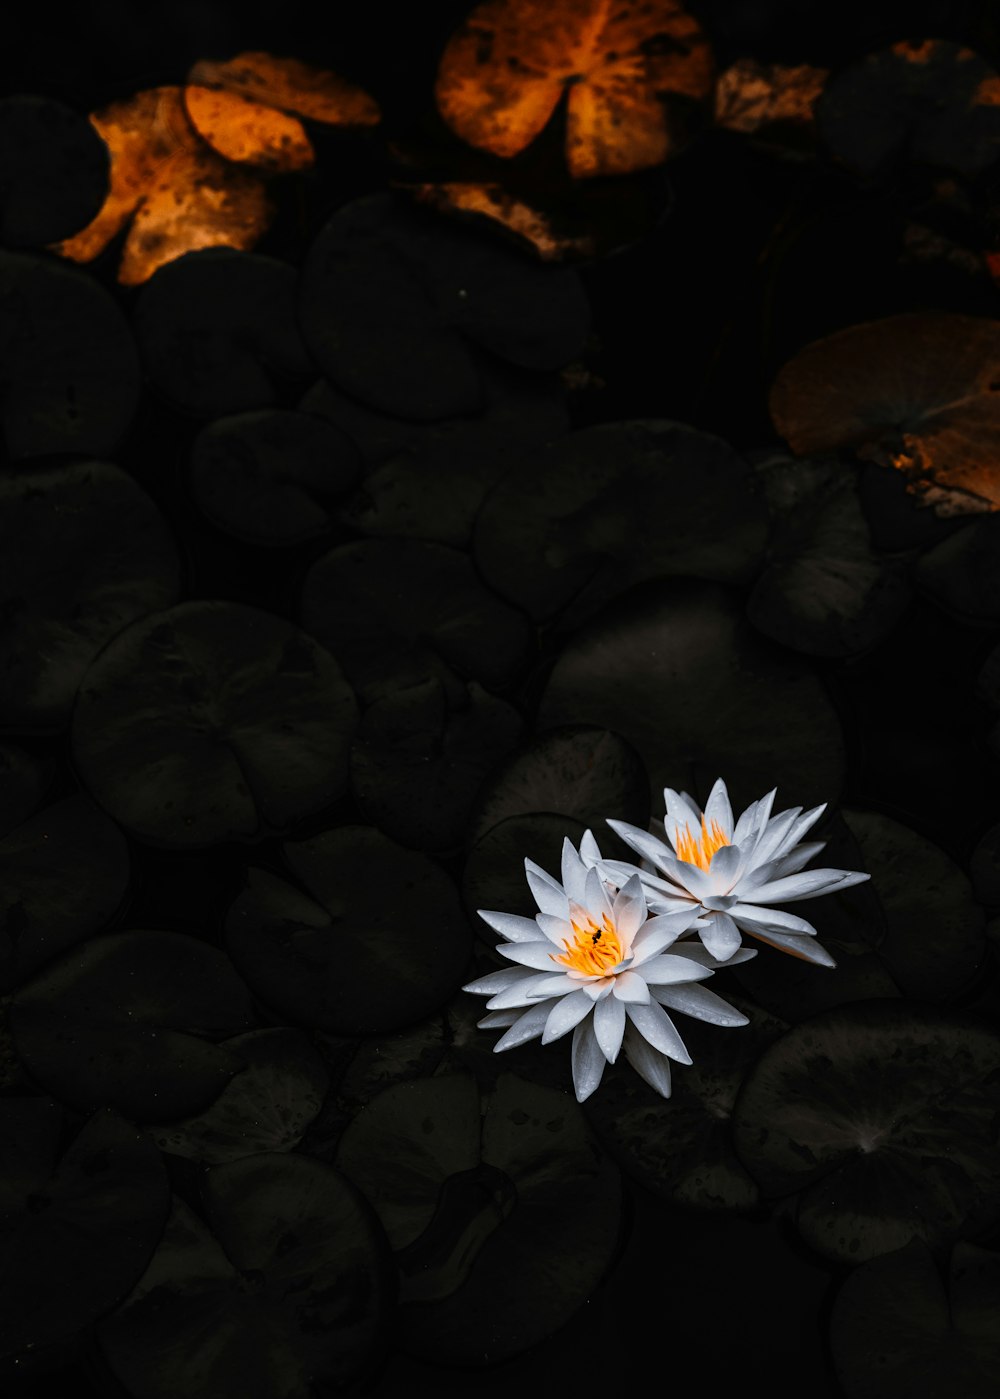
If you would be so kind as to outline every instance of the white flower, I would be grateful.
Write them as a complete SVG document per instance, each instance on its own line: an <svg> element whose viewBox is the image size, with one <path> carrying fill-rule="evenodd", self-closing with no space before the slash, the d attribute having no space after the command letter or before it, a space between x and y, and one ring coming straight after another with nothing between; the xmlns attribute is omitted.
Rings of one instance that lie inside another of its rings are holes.
<svg viewBox="0 0 1000 1399"><path fill-rule="evenodd" d="M683 957L665 951L697 921L698 911L690 902L681 910L650 918L639 874L630 867L619 888L597 872L601 854L589 830L578 853L569 840L564 840L560 884L530 860L525 861L527 880L540 912L533 918L480 909L478 914L506 940L496 950L518 966L492 973L464 987L465 991L490 996L480 1028L506 1027L494 1051L512 1048L539 1036L544 1045L572 1031L572 1068L576 1098L582 1102L599 1086L606 1063L614 1063L623 1045L627 1059L648 1084L665 1097L670 1096L670 1059L690 1065L691 1059L665 1007L722 1026L742 1026L748 1019L711 991L694 984L711 976L719 962L696 943L686 944ZM729 960L742 961L756 954L749 950Z"/></svg>
<svg viewBox="0 0 1000 1399"><path fill-rule="evenodd" d="M669 844L627 823L611 820L607 823L656 871L639 870L651 912L674 915L690 910L698 917L697 929L704 947L721 963L731 963L742 943L741 932L812 962L831 967L835 961L816 940L816 930L807 920L773 906L847 888L871 877L866 873L824 868L802 872L807 861L824 848L825 842L799 843L825 810L825 804L804 812L800 806L771 817L775 790L750 805L735 823L725 783L720 779L714 784L703 814L688 795L666 788L664 831ZM598 868L607 879L621 879L635 867L624 862L601 860Z"/></svg>

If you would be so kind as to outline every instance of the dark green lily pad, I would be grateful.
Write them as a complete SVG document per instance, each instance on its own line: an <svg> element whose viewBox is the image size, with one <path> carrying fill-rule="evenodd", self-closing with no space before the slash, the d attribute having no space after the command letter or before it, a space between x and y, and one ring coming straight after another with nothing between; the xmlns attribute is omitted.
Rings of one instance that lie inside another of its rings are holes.
<svg viewBox="0 0 1000 1399"><path fill-rule="evenodd" d="M994 823L981 837L971 855L969 869L975 896L980 902L994 908L1000 904L1000 823Z"/></svg>
<svg viewBox="0 0 1000 1399"><path fill-rule="evenodd" d="M191 469L194 494L204 513L222 529L251 543L277 546L299 543L322 534L329 528L336 498L344 494L360 471L360 456L349 438L331 424L309 414L272 409L233 415L209 424L198 435L192 448Z"/></svg>
<svg viewBox="0 0 1000 1399"><path fill-rule="evenodd" d="M108 188L109 159L107 146L84 115L51 98L28 95L7 96L0 104L0 239L5 246L38 246L66 238L88 225L102 205Z"/></svg>
<svg viewBox="0 0 1000 1399"><path fill-rule="evenodd" d="M37 755L14 743L0 743L0 834L5 834L23 823L39 806L52 780L55 765L51 755Z"/></svg>
<svg viewBox="0 0 1000 1399"><path fill-rule="evenodd" d="M140 1121L161 1121L197 1113L213 1101L244 1063L231 1049L213 1042L247 1029L253 1020L249 993L224 953L190 936L160 931L130 931L96 938L68 953L17 992L10 1009L14 1048L30 1074L49 1092L84 1112L107 1104Z"/></svg>
<svg viewBox="0 0 1000 1399"><path fill-rule="evenodd" d="M685 1017L682 1032L694 1065L672 1068L670 1099L665 1099L648 1087L629 1065L622 1062L606 1072L599 1091L585 1103L585 1115L602 1143L626 1173L654 1195L677 1204L707 1210L752 1211L760 1204L760 1190L737 1156L732 1142L731 1117L741 1084L761 1053L787 1029L787 1024L721 987L727 1000L749 1018L749 1024L730 1030Z"/></svg>
<svg viewBox="0 0 1000 1399"><path fill-rule="evenodd" d="M524 862L527 857L558 879L563 841L568 837L577 848L586 828L573 817L555 813L534 813L507 817L490 828L474 845L465 863L462 879L462 898L477 935L493 947L499 936L476 915L477 908L493 909L533 918L539 911L526 880Z"/></svg>
<svg viewBox="0 0 1000 1399"><path fill-rule="evenodd" d="M1000 622L1000 517L988 516L965 525L923 553L914 567L914 579L934 600L942 604L962 619L991 623Z"/></svg>
<svg viewBox="0 0 1000 1399"><path fill-rule="evenodd" d="M180 587L180 561L167 524L149 497L121 469L102 462L79 462L66 466L24 469L0 479L0 554L5 559L1 605L7 622L0 655L4 679L0 695L0 721L19 726L53 728L67 721L83 674L98 651L131 621L176 602Z"/></svg>
<svg viewBox="0 0 1000 1399"><path fill-rule="evenodd" d="M572 271L536 265L466 230L452 228L389 194L354 201L336 212L313 243L302 270L299 305L303 336L325 375L340 388L375 409L404 418L431 420L475 413L483 407L485 395L479 352L537 372L560 368L580 353L589 325L589 311L581 283Z"/></svg>
<svg viewBox="0 0 1000 1399"><path fill-rule="evenodd" d="M538 620L552 619L572 602L574 621L646 578L686 575L721 581L745 580L753 571L764 547L768 519L752 469L725 441L674 422L647 420L587 427L527 456L489 494L475 524L475 558L488 584Z"/></svg>
<svg viewBox="0 0 1000 1399"><path fill-rule="evenodd" d="M322 381L304 396L300 409L326 418L354 442L365 462L365 477L340 509L339 519L364 535L420 538L464 548L471 538L474 519L489 488L528 450L563 436L570 427L565 388L557 377L518 374L504 366L483 368L485 404L479 415L432 422L407 421L375 412Z"/></svg>
<svg viewBox="0 0 1000 1399"><path fill-rule="evenodd" d="M366 711L352 749L351 770L352 787L363 815L387 835L407 846L436 851L454 850L462 844L467 834L471 810L486 776L516 745L524 725L516 709L472 683L466 687L465 705L448 704L441 681L435 677L377 701Z"/></svg>
<svg viewBox="0 0 1000 1399"><path fill-rule="evenodd" d="M584 725L575 725L541 732L498 770L483 792L470 827L470 840L475 842L506 818L538 812L564 812L577 822L594 830L603 852L610 854L617 838L605 823L608 818L624 820L645 830L650 816L649 782L641 759L629 743L611 731Z"/></svg>
<svg viewBox="0 0 1000 1399"><path fill-rule="evenodd" d="M494 689L505 685L527 664L534 645L533 631L523 615L485 589L467 555L440 545L414 540L370 539L335 548L315 563L306 575L301 604L302 627L337 654L364 704L435 677L442 680L450 697L464 694L454 672Z"/></svg>
<svg viewBox="0 0 1000 1399"><path fill-rule="evenodd" d="M315 371L300 337L295 313L296 273L292 266L269 257L221 248L209 248L188 253L158 268L140 292L135 311L135 328L144 367L155 388L175 407L188 414L216 417L270 406L276 401L280 383Z"/></svg>
<svg viewBox="0 0 1000 1399"><path fill-rule="evenodd" d="M1000 1257L968 1243L958 1243L952 1251L948 1279L942 1279L929 1248L917 1239L897 1251L868 1262L849 1275L836 1296L830 1320L830 1341L835 1369L848 1399L938 1399L950 1393L965 1399L993 1399L1000 1362L1000 1334L996 1325L1000 1302Z"/></svg>
<svg viewBox="0 0 1000 1399"><path fill-rule="evenodd" d="M956 995L971 983L985 956L984 916L966 874L941 848L907 827L880 813L849 810L843 815L862 852L863 866L872 874L871 888L885 912L886 935L878 950L903 995L933 1001Z"/></svg>
<svg viewBox="0 0 1000 1399"><path fill-rule="evenodd" d="M347 786L349 747L356 723L356 701L335 660L311 637L277 616L231 602L195 601L147 617L120 633L91 666L82 684L73 719L73 751L78 770L91 793L127 830L145 840L175 848L190 848L280 831L338 799Z"/></svg>
<svg viewBox="0 0 1000 1399"><path fill-rule="evenodd" d="M843 752L838 720L820 682L800 661L778 652L745 624L739 599L717 585L674 580L644 586L619 599L572 638L557 657L538 710L540 728L582 722L618 732L642 757L654 793L669 785L705 801L716 777L724 775L735 807L739 810L777 785L781 806L835 801L842 777Z"/></svg>
<svg viewBox="0 0 1000 1399"><path fill-rule="evenodd" d="M159 1152L146 1136L112 1110L99 1110L87 1121L59 1160L59 1140L64 1124L64 1113L53 1101L39 1098L6 1098L0 1106L0 1355L49 1344L78 1333L116 1305L144 1270L160 1236L169 1206L169 1183Z"/></svg>
<svg viewBox="0 0 1000 1399"><path fill-rule="evenodd" d="M773 520L766 563L748 600L748 618L765 634L805 655L848 656L870 649L887 635L907 607L910 591L898 567L881 559L871 547L869 527L858 500L856 471L836 460L798 461L781 456L764 459L757 468Z"/></svg>
<svg viewBox="0 0 1000 1399"><path fill-rule="evenodd" d="M984 58L956 43L939 39L912 39L872 53L829 80L815 107L820 134L835 157L865 176L879 175L897 161L904 160L970 174L985 168L996 159L1000 134L1000 110L993 95L998 80L996 71Z"/></svg>
<svg viewBox="0 0 1000 1399"><path fill-rule="evenodd" d="M127 843L118 828L86 798L79 795L54 803L0 840L0 991L9 991L40 969L47 961L104 926L121 906L129 884L130 864Z"/></svg>
<svg viewBox="0 0 1000 1399"><path fill-rule="evenodd" d="M373 828L348 825L284 847L285 858L307 893L263 870L250 870L248 888L233 905L226 920L226 943L238 968L261 1000L295 1022L339 1034L366 1034L390 1031L426 1016L443 1004L461 982L471 949L471 934L451 878L426 856L400 847Z"/></svg>
<svg viewBox="0 0 1000 1399"><path fill-rule="evenodd" d="M301 1032L283 1027L250 1032L225 1042L225 1047L244 1064L210 1105L197 1116L150 1128L150 1134L163 1151L213 1166L263 1152L292 1151L320 1109L330 1080L322 1058Z"/></svg>
<svg viewBox="0 0 1000 1399"><path fill-rule="evenodd" d="M113 451L129 427L137 407L141 372L131 332L118 303L90 276L50 258L4 251L0 253L0 304L4 328L0 336L0 382L3 388L2 425L8 456L15 460L59 453L104 455Z"/></svg>
<svg viewBox="0 0 1000 1399"><path fill-rule="evenodd" d="M372 1364L392 1300L391 1266L384 1236L370 1208L353 1186L332 1168L302 1157L265 1152L211 1169L203 1190L209 1227L177 1198L163 1240L145 1274L121 1308L103 1323L98 1335L112 1372L136 1399L314 1399L318 1388L340 1390Z"/></svg>
<svg viewBox="0 0 1000 1399"><path fill-rule="evenodd" d="M381 1218L395 1250L400 1282L402 1344L412 1354L432 1361L473 1366L494 1365L548 1337L578 1312L610 1264L620 1230L621 1188L617 1170L597 1148L578 1104L568 1095L504 1073L482 1109L474 1078L460 1073L400 1084L375 1097L343 1135L337 1163L360 1184Z"/></svg>
<svg viewBox="0 0 1000 1399"><path fill-rule="evenodd" d="M818 1015L791 1030L765 1052L742 1087L734 1117L735 1144L742 1160L766 1197L797 1195L793 1203L796 1226L805 1242L836 1262L857 1263L894 1251L917 1237L934 1249L976 1232L1000 1219L1000 1151L994 1126L1000 1107L1000 1035L980 1021L916 1003L886 1000L860 1002Z"/></svg>

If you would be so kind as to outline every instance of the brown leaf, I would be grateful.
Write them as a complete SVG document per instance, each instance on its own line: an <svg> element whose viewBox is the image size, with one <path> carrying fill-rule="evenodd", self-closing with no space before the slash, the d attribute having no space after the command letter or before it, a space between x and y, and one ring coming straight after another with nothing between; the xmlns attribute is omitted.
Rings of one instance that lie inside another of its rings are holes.
<svg viewBox="0 0 1000 1399"><path fill-rule="evenodd" d="M764 63L752 58L741 58L720 76L716 90L715 113L717 125L749 134L775 122L791 122L809 125L813 120L813 109L828 76L827 70L807 65L788 65Z"/></svg>
<svg viewBox="0 0 1000 1399"><path fill-rule="evenodd" d="M91 121L107 145L111 160L109 194L94 220L74 236L52 246L55 252L78 263L92 261L125 226L129 225L118 273L119 282L134 286L147 280L157 268L193 250L219 245L244 250L253 247L269 225L272 211L262 179L225 161L201 140L189 122L179 87L152 88L108 105L91 116Z"/></svg>
<svg viewBox="0 0 1000 1399"><path fill-rule="evenodd" d="M558 261L569 256L591 256L594 251L594 239L587 236L570 236L557 233L547 215L507 191L499 184L488 182L445 182L420 184L411 189L417 200L447 214L481 216L499 224L520 239L529 243L542 261Z"/></svg>
<svg viewBox="0 0 1000 1399"><path fill-rule="evenodd" d="M684 121L676 97L700 103L710 94L714 66L709 45L696 22L671 0L623 0L614 7L609 0L484 0L453 35L441 58L435 94L441 115L463 140L503 157L515 156L540 134L566 94L567 162L575 177L621 174L661 163L682 143Z"/></svg>

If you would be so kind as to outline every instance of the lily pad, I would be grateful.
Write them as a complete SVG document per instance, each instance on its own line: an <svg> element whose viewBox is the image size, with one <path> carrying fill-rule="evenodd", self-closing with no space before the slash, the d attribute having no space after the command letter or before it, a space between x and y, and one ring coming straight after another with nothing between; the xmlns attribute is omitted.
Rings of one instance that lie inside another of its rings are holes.
<svg viewBox="0 0 1000 1399"><path fill-rule="evenodd" d="M404 418L431 420L475 413L483 407L486 393L478 358L482 352L526 369L544 371L562 368L581 352L590 317L582 286L574 271L535 264L464 229L456 229L386 194L355 201L339 210L319 234L304 263L300 288L300 320L307 345L331 383L373 408Z"/></svg>
<svg viewBox="0 0 1000 1399"><path fill-rule="evenodd" d="M253 1019L249 994L224 953L190 936L160 931L130 931L96 938L69 952L18 991L11 1006L11 1029L16 1052L34 1079L63 1101L85 1112L107 1104L142 1122L166 1120L199 1112L213 1101L243 1064L232 1050L212 1042L248 1028Z"/></svg>
<svg viewBox="0 0 1000 1399"><path fill-rule="evenodd" d="M986 1023L915 1003L873 999L823 1013L795 1027L763 1053L739 1094L734 1119L735 1144L742 1161L767 1197L795 1195L793 1216L804 1242L837 1262L855 1264L898 1249L916 1237L936 1249L989 1226L1000 1217L1000 1152L993 1125L1000 1107L1000 1037Z"/></svg>
<svg viewBox="0 0 1000 1399"><path fill-rule="evenodd" d="M356 724L356 703L337 663L317 642L284 620L260 610L230 602L195 601L146 617L119 634L94 662L83 681L73 718L73 751L78 770L91 793L127 830L145 840L174 848L190 848L280 831L333 802L347 785L349 744Z"/></svg>
<svg viewBox="0 0 1000 1399"><path fill-rule="evenodd" d="M317 1386L343 1388L370 1365L383 1333L392 1299L391 1267L383 1233L360 1193L337 1171L306 1158L278 1153L263 1153L211 1169L203 1189L209 1227L176 1197L164 1237L149 1267L125 1302L99 1329L100 1343L113 1373L136 1399L295 1399L313 1399Z"/></svg>
<svg viewBox="0 0 1000 1399"><path fill-rule="evenodd" d="M308 374L313 367L300 338L295 315L296 272L291 266L272 258L220 248L190 252L158 269L143 289L136 305L135 325L144 367L155 388L173 405L186 413L214 417L267 407L276 401L280 380Z"/></svg>
<svg viewBox="0 0 1000 1399"><path fill-rule="evenodd" d="M304 628L337 654L364 704L433 678L441 679L449 697L461 702L465 690L454 672L494 689L507 684L527 665L534 643L533 631L524 616L483 587L469 558L459 551L422 541L371 539L341 546L320 558L307 573L302 593L301 620Z"/></svg>
<svg viewBox="0 0 1000 1399"><path fill-rule="evenodd" d="M300 543L329 530L335 499L345 493L360 470L359 454L349 439L335 427L310 414L278 410L265 410L226 417L203 428L192 448L191 469L194 494L204 513L223 530L251 543L276 546Z"/></svg>
<svg viewBox="0 0 1000 1399"><path fill-rule="evenodd" d="M939 846L882 813L847 810L843 816L861 848L864 867L872 874L871 888L885 912L886 935L878 950L904 995L933 1001L957 995L969 985L986 957L985 915L964 872Z"/></svg>
<svg viewBox="0 0 1000 1399"><path fill-rule="evenodd" d="M916 583L933 598L963 619L991 623L1000 622L1000 520L986 517L965 525L925 551L916 562L914 576Z"/></svg>
<svg viewBox="0 0 1000 1399"><path fill-rule="evenodd" d="M40 969L48 960L102 928L121 906L129 885L130 863L127 842L117 826L82 795L57 801L0 840L0 991L10 991Z"/></svg>
<svg viewBox="0 0 1000 1399"><path fill-rule="evenodd" d="M138 403L140 372L134 342L124 315L113 299L94 279L48 258L0 251L0 298L4 327L0 342L0 383L3 387L2 427L8 455L15 460L60 453L105 455L117 446L130 425Z"/></svg>
<svg viewBox="0 0 1000 1399"><path fill-rule="evenodd" d="M609 816L646 829L650 814L649 782L641 760L631 745L615 733L583 724L543 731L501 767L484 789L468 834L474 843L503 820L538 812L565 812L574 822L593 829L603 850L615 846L615 835L605 824Z"/></svg>
<svg viewBox="0 0 1000 1399"><path fill-rule="evenodd" d="M952 1250L948 1275L943 1279L927 1246L916 1239L897 1251L864 1264L844 1281L835 1299L830 1320L830 1340L834 1364L847 1399L935 1399L950 1393L969 1399L992 1399L1000 1360L1000 1340L995 1323L1000 1302L1000 1259L995 1253L961 1242Z"/></svg>
<svg viewBox="0 0 1000 1399"><path fill-rule="evenodd" d="M524 862L526 857L552 873L559 871L563 841L568 837L577 847L586 827L569 815L536 812L507 818L492 826L474 845L465 863L462 879L462 898L477 934L492 947L497 943L497 936L476 913L478 908L493 909L533 918L539 911L526 879Z"/></svg>
<svg viewBox="0 0 1000 1399"><path fill-rule="evenodd" d="M883 639L903 614L909 599L909 588L899 568L878 556L871 546L869 527L858 499L856 472L838 461L798 461L772 456L757 466L772 518L772 529L765 566L748 600L748 616L756 627L779 642L807 655L847 657L868 650Z"/></svg>
<svg viewBox="0 0 1000 1399"><path fill-rule="evenodd" d="M902 472L910 489L943 516L1000 509L1000 481L994 468L1000 447L1000 321L932 311L903 314L846 328L802 348L779 372L770 395L770 413L777 429L798 456L812 456L850 447L862 457Z"/></svg>
<svg viewBox="0 0 1000 1399"><path fill-rule="evenodd" d="M52 1343L80 1332L121 1301L145 1268L161 1234L169 1205L169 1186L162 1160L153 1142L115 1112L103 1108L88 1119L59 1160L59 1142L65 1115L53 1101L41 1098L5 1098L0 1105L0 1354L4 1355Z"/></svg>
<svg viewBox="0 0 1000 1399"><path fill-rule="evenodd" d="M515 748L524 724L515 708L473 683L466 687L465 704L448 703L440 680L433 678L379 700L366 711L352 749L351 770L352 787L363 815L387 835L407 846L436 851L456 850L465 840L472 808L486 775Z"/></svg>
<svg viewBox="0 0 1000 1399"><path fill-rule="evenodd" d="M449 875L425 856L402 848L371 827L345 826L283 848L290 868L307 892L263 870L250 870L247 889L231 908L226 923L226 944L239 970L262 1001L295 1022L339 1034L367 1034L390 1031L429 1014L445 1002L462 980L471 948L471 934Z"/></svg>
<svg viewBox="0 0 1000 1399"><path fill-rule="evenodd" d="M619 599L572 638L557 657L539 706L539 727L581 723L613 729L634 747L645 764L653 792L669 786L705 801L714 779L724 774L735 806L742 808L777 785L782 806L835 800L843 774L843 751L838 720L819 680L800 662L759 639L744 621L738 599L722 587L682 580L649 584Z"/></svg>
<svg viewBox="0 0 1000 1399"><path fill-rule="evenodd" d="M970 859L969 871L975 896L980 902L991 907L1000 906L1000 823L995 823L989 827L977 843Z"/></svg>
<svg viewBox="0 0 1000 1399"><path fill-rule="evenodd" d="M106 147L90 122L71 108L51 98L17 94L0 100L0 241L7 247L44 245L76 232L93 218L103 201L107 187L109 163Z"/></svg>
<svg viewBox="0 0 1000 1399"><path fill-rule="evenodd" d="M735 1153L730 1123L740 1086L760 1054L788 1028L786 1023L726 990L726 1000L749 1018L749 1024L730 1031L692 1019L684 1021L684 1039L694 1063L671 1074L671 1097L666 1100L649 1088L627 1064L606 1073L599 1092L586 1101L585 1115L601 1141L625 1172L653 1195L677 1204L707 1210L752 1211L760 1205L760 1190Z"/></svg>
<svg viewBox="0 0 1000 1399"><path fill-rule="evenodd" d="M34 754L19 745L11 743L0 743L0 834L5 834L23 823L39 806L52 780L55 764L51 757Z"/></svg>
<svg viewBox="0 0 1000 1399"><path fill-rule="evenodd" d="M401 1340L409 1353L440 1363L480 1366L497 1364L548 1337L578 1312L611 1263L620 1230L621 1192L617 1168L597 1149L578 1105L570 1096L504 1073L483 1105L473 1077L457 1074L399 1084L384 1091L362 1110L341 1140L337 1164L360 1185L378 1213L393 1246L400 1276Z"/></svg>
<svg viewBox="0 0 1000 1399"><path fill-rule="evenodd" d="M150 1134L163 1151L212 1166L264 1152L291 1151L321 1108L329 1079L322 1058L301 1032L285 1028L272 1028L243 1034L223 1043L244 1065L205 1110L196 1116L149 1128Z"/></svg>
<svg viewBox="0 0 1000 1399"><path fill-rule="evenodd" d="M669 421L640 420L585 427L526 457L489 493L475 525L475 558L488 584L540 621L552 618L572 602L575 619L645 579L681 575L724 581L745 580L753 571L764 548L767 515L751 467L722 439Z"/></svg>
<svg viewBox="0 0 1000 1399"><path fill-rule="evenodd" d="M830 79L815 108L819 129L832 154L866 177L880 174L900 159L972 175L996 160L1000 131L1000 109L996 96L1000 83L996 71L983 57L956 43L939 39L905 40L871 54Z"/></svg>
<svg viewBox="0 0 1000 1399"><path fill-rule="evenodd" d="M82 677L96 654L128 623L176 601L180 588L180 562L169 528L153 501L121 469L103 462L83 461L63 466L22 469L0 480L0 544L5 576L0 603L8 620L0 654L4 678L0 698L0 714L7 724L51 729L67 721Z"/></svg>

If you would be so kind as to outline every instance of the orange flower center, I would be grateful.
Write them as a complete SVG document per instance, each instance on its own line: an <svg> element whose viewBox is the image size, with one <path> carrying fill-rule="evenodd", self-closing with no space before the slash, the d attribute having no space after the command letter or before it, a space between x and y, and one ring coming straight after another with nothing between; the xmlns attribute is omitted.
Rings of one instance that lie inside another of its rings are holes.
<svg viewBox="0 0 1000 1399"><path fill-rule="evenodd" d="M609 916L605 914L600 926L588 915L583 923L571 920L574 936L572 941L564 939L565 954L552 954L552 960L571 970L588 975L605 975L623 959L624 950L616 930Z"/></svg>
<svg viewBox="0 0 1000 1399"><path fill-rule="evenodd" d="M702 815L700 833L693 836L689 826L677 830L675 838L675 847L678 858L707 871L714 853L719 849L731 843L717 822L713 820L709 828L704 815Z"/></svg>

